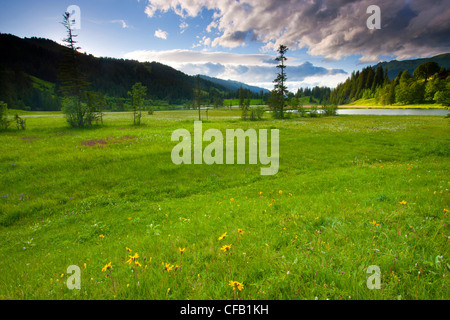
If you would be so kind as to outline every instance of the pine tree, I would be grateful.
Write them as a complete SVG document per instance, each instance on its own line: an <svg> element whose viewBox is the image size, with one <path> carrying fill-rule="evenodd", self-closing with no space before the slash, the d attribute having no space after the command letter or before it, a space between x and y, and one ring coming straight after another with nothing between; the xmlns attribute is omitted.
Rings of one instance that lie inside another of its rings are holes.
<svg viewBox="0 0 450 320"><path fill-rule="evenodd" d="M287 59L284 54L289 50L286 46L280 44L278 51L279 55L275 60L279 62L279 65L276 66L280 70L274 82L275 84L274 89L274 93L278 96L271 100L277 103L273 106L274 116L277 118L284 118L285 97L287 93L287 88L285 85L287 79L285 71L286 67L285 62Z"/></svg>
<svg viewBox="0 0 450 320"><path fill-rule="evenodd" d="M64 57L63 61L60 66L59 75L61 82L61 90L66 96L63 110L70 125L76 127L83 127L90 124L89 121L91 115L89 110L82 101L85 95L84 91L89 84L86 80L86 76L79 70L78 50L80 49L74 39L78 36L73 33L70 19L70 15L67 11L63 16L63 25L66 29L68 37L62 40L65 44Z"/></svg>
<svg viewBox="0 0 450 320"><path fill-rule="evenodd" d="M197 75L196 80L196 88L194 91L194 97L195 103L198 109L199 121L201 121L201 103L202 93L200 87L200 75Z"/></svg>

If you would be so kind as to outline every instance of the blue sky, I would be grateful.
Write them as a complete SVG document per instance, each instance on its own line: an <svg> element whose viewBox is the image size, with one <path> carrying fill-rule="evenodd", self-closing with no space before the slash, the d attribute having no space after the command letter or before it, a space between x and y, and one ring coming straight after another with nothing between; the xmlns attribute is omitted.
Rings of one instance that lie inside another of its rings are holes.
<svg viewBox="0 0 450 320"><path fill-rule="evenodd" d="M81 51L99 56L161 62L189 74L202 74L245 82L271 89L276 70L274 60L278 44L288 45L288 86L292 91L301 86L327 85L332 87L346 79L351 72L383 60L415 58L429 56L450 51L450 7L445 1L401 0L384 1L368 0L354 1L294 0L91 0L51 1L47 0L3 0L0 5L0 32L13 34L22 37L44 37L61 43L66 33L61 23L62 15L71 4L81 8L81 29L77 31ZM366 23L371 14L366 11L369 5L374 4L381 8L381 30L368 30Z"/></svg>

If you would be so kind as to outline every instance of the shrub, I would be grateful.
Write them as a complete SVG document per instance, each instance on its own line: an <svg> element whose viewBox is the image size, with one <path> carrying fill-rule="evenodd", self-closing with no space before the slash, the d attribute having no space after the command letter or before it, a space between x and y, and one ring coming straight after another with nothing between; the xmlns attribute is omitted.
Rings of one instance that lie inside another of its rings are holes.
<svg viewBox="0 0 450 320"><path fill-rule="evenodd" d="M264 107L260 106L258 107L251 108L250 119L250 120L254 121L259 120L261 120L265 112Z"/></svg>
<svg viewBox="0 0 450 320"><path fill-rule="evenodd" d="M90 125L92 120L92 116L88 107L85 103L80 102L76 97L64 97L62 101L62 110L66 117L66 119L70 126L75 127L85 127L86 125Z"/></svg>
<svg viewBox="0 0 450 320"><path fill-rule="evenodd" d="M315 118L315 117L319 117L319 115L318 108L316 106L312 106L310 110L310 114L309 112L310 117Z"/></svg>
<svg viewBox="0 0 450 320"><path fill-rule="evenodd" d="M26 120L22 118L17 114L15 116L16 125L18 130L22 129L23 130L27 129L26 128Z"/></svg>
<svg viewBox="0 0 450 320"><path fill-rule="evenodd" d="M326 105L322 106L323 115L328 116L337 116L337 112L338 108L337 105Z"/></svg>
<svg viewBox="0 0 450 320"><path fill-rule="evenodd" d="M10 123L7 113L7 104L2 101L0 101L0 130L4 130L8 128Z"/></svg>

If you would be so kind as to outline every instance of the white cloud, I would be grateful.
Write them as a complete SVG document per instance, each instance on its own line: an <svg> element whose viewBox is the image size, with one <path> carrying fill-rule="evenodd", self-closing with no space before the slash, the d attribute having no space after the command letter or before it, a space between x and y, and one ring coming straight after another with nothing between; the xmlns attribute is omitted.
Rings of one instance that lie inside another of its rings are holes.
<svg viewBox="0 0 450 320"><path fill-rule="evenodd" d="M126 21L122 19L120 20L113 20L110 22L114 23L118 23L122 24L122 28L129 28L129 26L126 22Z"/></svg>
<svg viewBox="0 0 450 320"><path fill-rule="evenodd" d="M184 20L179 26L180 30L180 32L182 35L189 26L189 24L187 24Z"/></svg>
<svg viewBox="0 0 450 320"><path fill-rule="evenodd" d="M213 47L223 47L234 48L243 45L249 41L258 41L262 43L262 50L273 51L282 43L292 49L308 47L308 54L325 56L325 58L338 60L344 56L361 55L361 62L376 62L381 55L395 56L399 59L432 55L450 51L450 7L446 1L408 0L377 1L371 0L311 0L307 1L287 0L188 0L148 0L145 12L150 18L157 12L167 12L171 10L181 17L195 17L201 14L204 8L214 12L211 23L207 26L205 32L212 33L207 44ZM381 9L381 30L368 30L365 21L371 16L366 13L367 6L378 4Z"/></svg>
<svg viewBox="0 0 450 320"><path fill-rule="evenodd" d="M277 72L275 56L264 54L240 54L221 52L204 52L188 50L148 51L142 50L128 53L123 58L141 61L156 61L170 66L187 74L191 75L202 74L227 80L228 79L255 85L269 89L273 89L273 79L275 79ZM297 60L289 58L290 63L286 70L288 78L288 86L291 90L297 84L302 83L308 86L312 83L317 83L320 85L327 83L332 87L336 86L338 82L343 82L348 75L346 72L340 69L329 69L322 67L315 66L309 62L304 62L300 64L295 64Z"/></svg>
<svg viewBox="0 0 450 320"><path fill-rule="evenodd" d="M154 36L158 38L166 40L168 36L168 33L167 32L160 29L159 29L155 31Z"/></svg>

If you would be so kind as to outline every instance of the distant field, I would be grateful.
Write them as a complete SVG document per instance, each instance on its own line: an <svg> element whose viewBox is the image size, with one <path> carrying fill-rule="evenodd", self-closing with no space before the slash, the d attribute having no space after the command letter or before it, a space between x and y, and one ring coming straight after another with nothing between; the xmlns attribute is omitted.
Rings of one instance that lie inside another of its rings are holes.
<svg viewBox="0 0 450 320"><path fill-rule="evenodd" d="M369 299L450 299L450 293L450 196L450 140L449 119L435 116L344 116L321 118L297 118L281 121L267 118L260 122L240 121L240 110L209 110L203 129L217 128L225 135L225 129L280 129L280 170L276 176L260 176L260 165L173 165L170 152L177 143L170 140L173 130L184 128L193 133L193 121L199 118L197 111L166 111L144 116L142 127L132 126L132 113L106 113L103 126L86 129L70 129L61 115L42 117L27 117L27 131L11 129L0 133L0 299L315 299L346 300ZM67 267L74 264L81 268L81 290L69 290L64 282L68 280ZM367 288L368 266L377 265L381 271L381 290ZM242 291L233 291L229 281L238 281L244 285ZM129 260L137 252L140 266ZM22 113L29 115L42 115L47 113ZM105 268L110 262L112 269Z"/></svg>

